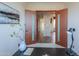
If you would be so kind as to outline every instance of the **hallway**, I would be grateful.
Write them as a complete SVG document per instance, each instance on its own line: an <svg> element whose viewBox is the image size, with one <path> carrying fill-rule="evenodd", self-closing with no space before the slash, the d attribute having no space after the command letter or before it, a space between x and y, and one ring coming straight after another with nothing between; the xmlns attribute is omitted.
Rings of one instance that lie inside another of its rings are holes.
<svg viewBox="0 0 79 59"><path fill-rule="evenodd" d="M69 3L65 2L67 3L61 2L46 2L48 3L40 2L33 2L33 3L31 2L27 3L29 2L25 2L17 3L19 2L13 3L14 2L9 3L5 2L1 2L0 5L0 25L1 23L0 28L0 56L12 56L18 51L19 51L25 55L41 55L39 54L46 55L64 55L66 54L62 54L65 53L65 49L67 50L68 48L68 51L73 50L73 52L75 52L78 56L79 54L79 28L78 30L79 24L79 20L78 22L79 16L78 17L79 12L79 8L74 6L79 6L79 3L71 3L71 2ZM71 28L74 32L73 33L73 37L71 37L72 32L70 30ZM71 45L72 47L70 50ZM62 52L63 50L63 53ZM54 53L55 51L55 54Z"/></svg>

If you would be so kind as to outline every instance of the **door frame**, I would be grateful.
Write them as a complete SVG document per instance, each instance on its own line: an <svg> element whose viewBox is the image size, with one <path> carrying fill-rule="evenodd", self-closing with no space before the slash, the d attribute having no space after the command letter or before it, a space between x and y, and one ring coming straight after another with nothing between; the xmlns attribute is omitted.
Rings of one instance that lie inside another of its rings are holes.
<svg viewBox="0 0 79 59"><path fill-rule="evenodd" d="M37 13L37 14L41 12L44 12L42 13L47 12L52 14L55 13L56 15L57 10L39 10L35 12ZM40 38L40 40L41 43L42 41L42 39L41 40L40 37L41 39L43 36L42 35L39 37L39 33L40 35L41 33L40 34L37 28L37 33L38 37L37 35L38 39L38 41ZM37 25L38 23L38 14L37 16ZM51 38L52 40L52 36L50 31ZM38 29L38 24L37 27ZM56 25L55 24L55 26L56 26ZM55 29L56 31L56 28ZM56 34L55 33L55 35L56 35ZM55 36L55 38L56 38L56 37ZM56 41L56 40L55 39L55 41Z"/></svg>
<svg viewBox="0 0 79 59"><path fill-rule="evenodd" d="M33 44L37 43L37 37L38 39L37 35L36 37L38 28L37 27L38 23L37 22L38 22L37 17L37 13L36 15L36 25L37 23L36 27L36 31L34 41L30 40L30 43L27 43L26 40L27 42L26 37L26 22L25 25L25 41L28 46L29 44ZM25 21L26 19L26 12L33 12L31 13L35 12L36 14L36 11L26 10L25 11Z"/></svg>
<svg viewBox="0 0 79 59"><path fill-rule="evenodd" d="M34 44L32 43L37 43L39 38L38 39L39 34L38 36L39 33L38 28L38 17L37 13L40 12L45 12L54 13L55 11L57 17L57 13L57 12L60 10L39 10L34 12L36 12L36 22L37 24L36 29L37 35L36 33L37 37L36 35L37 40L31 43ZM55 35L55 42L57 45L56 40L57 40L56 37L57 32ZM26 36L26 27L25 29L25 38ZM27 11L32 11L30 10L24 10ZM55 32L57 30L55 27ZM56 17L55 17L56 20L58 18ZM56 26L57 26L56 22L55 25ZM61 10L62 10L62 9L61 8ZM68 21L68 20L67 19L67 21ZM60 44L59 43L59 45L60 45ZM66 45L67 45L67 44L66 43Z"/></svg>
<svg viewBox="0 0 79 59"><path fill-rule="evenodd" d="M58 24L57 25L58 21L57 18L57 14L59 14L64 10L66 10L67 14L66 12L66 18L69 18L67 17L68 15L68 9L66 8L64 9L58 10L56 13L56 44L63 46L66 48L67 48L67 41L68 43L67 38L67 32L66 32L66 36L65 45L62 45L63 41L62 43L58 42L57 41L57 36ZM67 28L68 24L68 19L66 19L66 29L67 31L68 26ZM60 35L61 35L61 31L60 30ZM60 40L61 38L62 36L60 36ZM61 23L59 24L61 25ZM61 30L61 26L60 27ZM60 13L60 11L61 11L61 12Z"/></svg>

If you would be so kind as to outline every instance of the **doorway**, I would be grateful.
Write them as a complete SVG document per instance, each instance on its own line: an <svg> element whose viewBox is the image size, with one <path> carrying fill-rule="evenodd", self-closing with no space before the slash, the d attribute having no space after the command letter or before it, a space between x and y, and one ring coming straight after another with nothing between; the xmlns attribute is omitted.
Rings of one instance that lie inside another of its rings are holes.
<svg viewBox="0 0 79 59"><path fill-rule="evenodd" d="M55 18L56 14L55 16L55 12L50 13L52 12L48 12L40 11L41 12L38 11L37 13L38 17L37 15L38 21L38 42L41 43L55 43L55 38L56 40L55 35L56 28L55 30L56 25L55 27L55 20L56 22Z"/></svg>
<svg viewBox="0 0 79 59"><path fill-rule="evenodd" d="M63 10L53 11L30 11L26 13L26 22L27 20L26 25L26 44L31 44L40 43L40 44L37 44L39 47L42 42L43 43L48 43L55 44L65 47L67 47L67 32L66 34L67 30L67 9L61 9ZM36 46L35 44L34 46Z"/></svg>

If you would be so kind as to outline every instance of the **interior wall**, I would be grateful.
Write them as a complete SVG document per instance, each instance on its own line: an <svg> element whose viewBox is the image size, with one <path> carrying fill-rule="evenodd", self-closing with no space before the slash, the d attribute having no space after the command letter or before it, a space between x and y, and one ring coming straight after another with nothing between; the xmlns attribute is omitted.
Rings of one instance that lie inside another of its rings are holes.
<svg viewBox="0 0 79 59"><path fill-rule="evenodd" d="M20 24L13 24L15 25L11 24L0 24L0 55L13 55L18 49L18 44L22 41L19 39L23 39L24 41L25 37L25 25L24 27L25 23L25 17L24 8L22 3L18 3L14 2L16 3L10 2L11 3L7 2L3 2L6 4L10 6L19 11L20 17ZM15 33L15 34L12 33L16 32ZM13 36L13 37L12 38L12 36Z"/></svg>
<svg viewBox="0 0 79 59"><path fill-rule="evenodd" d="M67 4L68 8L68 29L71 28L75 28L74 37L74 44L73 42L74 48L72 48L79 56L79 3L75 2L73 3L69 3ZM69 37L68 40L69 45L71 42L71 37L67 36Z"/></svg>

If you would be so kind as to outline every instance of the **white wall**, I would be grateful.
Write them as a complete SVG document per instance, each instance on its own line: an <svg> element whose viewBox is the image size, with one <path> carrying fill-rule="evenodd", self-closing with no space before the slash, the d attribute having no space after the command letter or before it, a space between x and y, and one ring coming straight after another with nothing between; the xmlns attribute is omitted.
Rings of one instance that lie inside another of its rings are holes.
<svg viewBox="0 0 79 59"><path fill-rule="evenodd" d="M10 6L19 11L20 17L20 22L21 26L19 26L19 24L12 25L10 24L0 24L0 55L13 55L18 49L18 44L20 41L20 39L18 35L22 34L21 35L21 38L24 39L25 39L25 28L24 23L25 25L25 21L24 17L25 19L24 15L25 17L24 12L23 4L21 3L11 3L13 2L8 3L6 2L4 3ZM14 31L16 34L17 35L13 35L13 33ZM14 36L12 38L11 35L12 35ZM21 31L21 29L22 29L22 30Z"/></svg>
<svg viewBox="0 0 79 59"><path fill-rule="evenodd" d="M74 46L73 50L79 55L79 3L74 3L76 2L72 3L69 3L67 4L68 8L68 28L72 27L75 28L76 31L74 33ZM68 39L68 43L70 43L71 39Z"/></svg>
<svg viewBox="0 0 79 59"><path fill-rule="evenodd" d="M35 2L37 3L33 2L27 2L29 3L25 3L25 6L27 10L35 10L33 11L38 10L59 10L65 8L66 8L66 7L65 3L61 3L60 1L60 3L54 2Z"/></svg>

